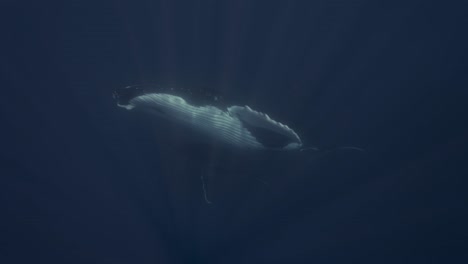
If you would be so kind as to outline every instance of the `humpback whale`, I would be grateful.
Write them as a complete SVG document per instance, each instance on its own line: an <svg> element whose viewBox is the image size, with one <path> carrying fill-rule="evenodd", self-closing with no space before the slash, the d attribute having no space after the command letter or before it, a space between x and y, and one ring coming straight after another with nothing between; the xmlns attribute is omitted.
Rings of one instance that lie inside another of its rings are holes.
<svg viewBox="0 0 468 264"><path fill-rule="evenodd" d="M168 119L183 126L191 128L219 142L229 146L242 149L263 150L282 150L286 151L297 150L301 150L303 145L301 139L296 132L286 125L274 120L264 113L257 111L246 105L243 106L235 105L224 107L217 106L206 102L199 103L191 102L190 96L184 98L181 94L179 90L168 88L169 89L139 86L128 86L124 88L119 88L114 91L113 96L116 101L118 106L130 110L137 109L152 113L156 116Z"/></svg>
<svg viewBox="0 0 468 264"><path fill-rule="evenodd" d="M365 152L363 149L355 147L339 147L321 151L315 147L304 147L301 139L297 133L287 125L273 119L266 114L253 109L246 105L242 106L238 105L220 105L214 96L189 90L134 85L114 90L113 96L118 106L128 110L140 110L150 113L156 117L165 118L177 124L182 128L189 128L213 140L236 149L260 151L279 151L283 153L310 151L319 154L316 158L328 155L336 151L345 150L351 150ZM203 172L201 175L202 187L206 203L210 204L207 194Z"/></svg>

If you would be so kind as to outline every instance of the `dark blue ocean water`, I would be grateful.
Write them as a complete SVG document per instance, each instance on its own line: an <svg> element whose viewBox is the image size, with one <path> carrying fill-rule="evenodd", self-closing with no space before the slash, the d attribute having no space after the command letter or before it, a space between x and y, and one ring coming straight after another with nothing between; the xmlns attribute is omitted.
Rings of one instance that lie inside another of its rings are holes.
<svg viewBox="0 0 468 264"><path fill-rule="evenodd" d="M0 3L1 38L0 149L0 263L464 263L468 262L467 197L466 186L468 67L467 7L460 2L418 1L240 1L72 1L54 2L5 0ZM112 90L129 85L150 82L163 86L196 89L220 95L226 102L251 106L292 127L307 145L325 150L343 146L362 147L366 153L342 150L320 155L313 153L275 155L232 153L212 145L193 141L185 130L117 107L112 97ZM205 204L200 178L205 174L208 194L213 204Z"/></svg>

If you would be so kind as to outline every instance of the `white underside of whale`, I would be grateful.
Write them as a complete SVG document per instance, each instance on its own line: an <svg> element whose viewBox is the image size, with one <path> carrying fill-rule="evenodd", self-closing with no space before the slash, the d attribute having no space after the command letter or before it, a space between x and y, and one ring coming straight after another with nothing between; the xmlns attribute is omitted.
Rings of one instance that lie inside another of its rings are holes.
<svg viewBox="0 0 468 264"><path fill-rule="evenodd" d="M194 106L186 102L183 98L173 95L161 93L152 93L138 96L129 101L129 105L118 105L129 110L136 108L147 109L154 109L154 112L181 124L188 126L201 132L217 140L236 147L251 149L268 149L242 123L246 123L252 126L268 130L272 132L280 134L288 138L288 144L280 149L286 150L299 149L302 145L301 139L292 129L285 125L273 120L267 115L254 110L247 106L231 106L225 111L213 106Z"/></svg>

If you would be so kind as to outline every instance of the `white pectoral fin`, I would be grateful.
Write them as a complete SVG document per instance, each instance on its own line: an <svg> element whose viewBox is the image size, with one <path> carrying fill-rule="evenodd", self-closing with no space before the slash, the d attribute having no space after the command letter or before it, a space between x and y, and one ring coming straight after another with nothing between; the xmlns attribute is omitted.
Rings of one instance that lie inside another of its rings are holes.
<svg viewBox="0 0 468 264"><path fill-rule="evenodd" d="M288 150L293 149L297 149L301 147L302 143L300 138L297 133L287 126L270 118L269 116L263 113L256 111L252 109L248 106L243 107L241 106L233 106L228 108L229 114L237 116L241 120L247 124L251 126L265 129L282 135L288 138L290 142L282 148Z"/></svg>

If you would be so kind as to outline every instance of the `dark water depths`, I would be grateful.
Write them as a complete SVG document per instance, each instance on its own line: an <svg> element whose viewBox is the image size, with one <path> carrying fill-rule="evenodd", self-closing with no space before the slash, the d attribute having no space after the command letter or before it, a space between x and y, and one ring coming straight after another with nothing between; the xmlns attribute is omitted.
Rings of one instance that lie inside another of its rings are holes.
<svg viewBox="0 0 468 264"><path fill-rule="evenodd" d="M0 4L2 36L0 114L0 263L448 263L467 262L466 160L468 143L467 116L467 8L463 5L444 4L434 1L405 1L388 3L371 1L241 1L83 1L44 2L4 1ZM232 153L212 144L194 141L187 132L165 121L159 121L118 108L112 98L114 88L149 82L166 87L187 87L221 95L226 104L248 105L294 128L308 146L329 149L341 146L356 146L366 149L366 153L342 150L322 156L313 153L277 154ZM211 206L204 202L200 179L205 174Z"/></svg>

